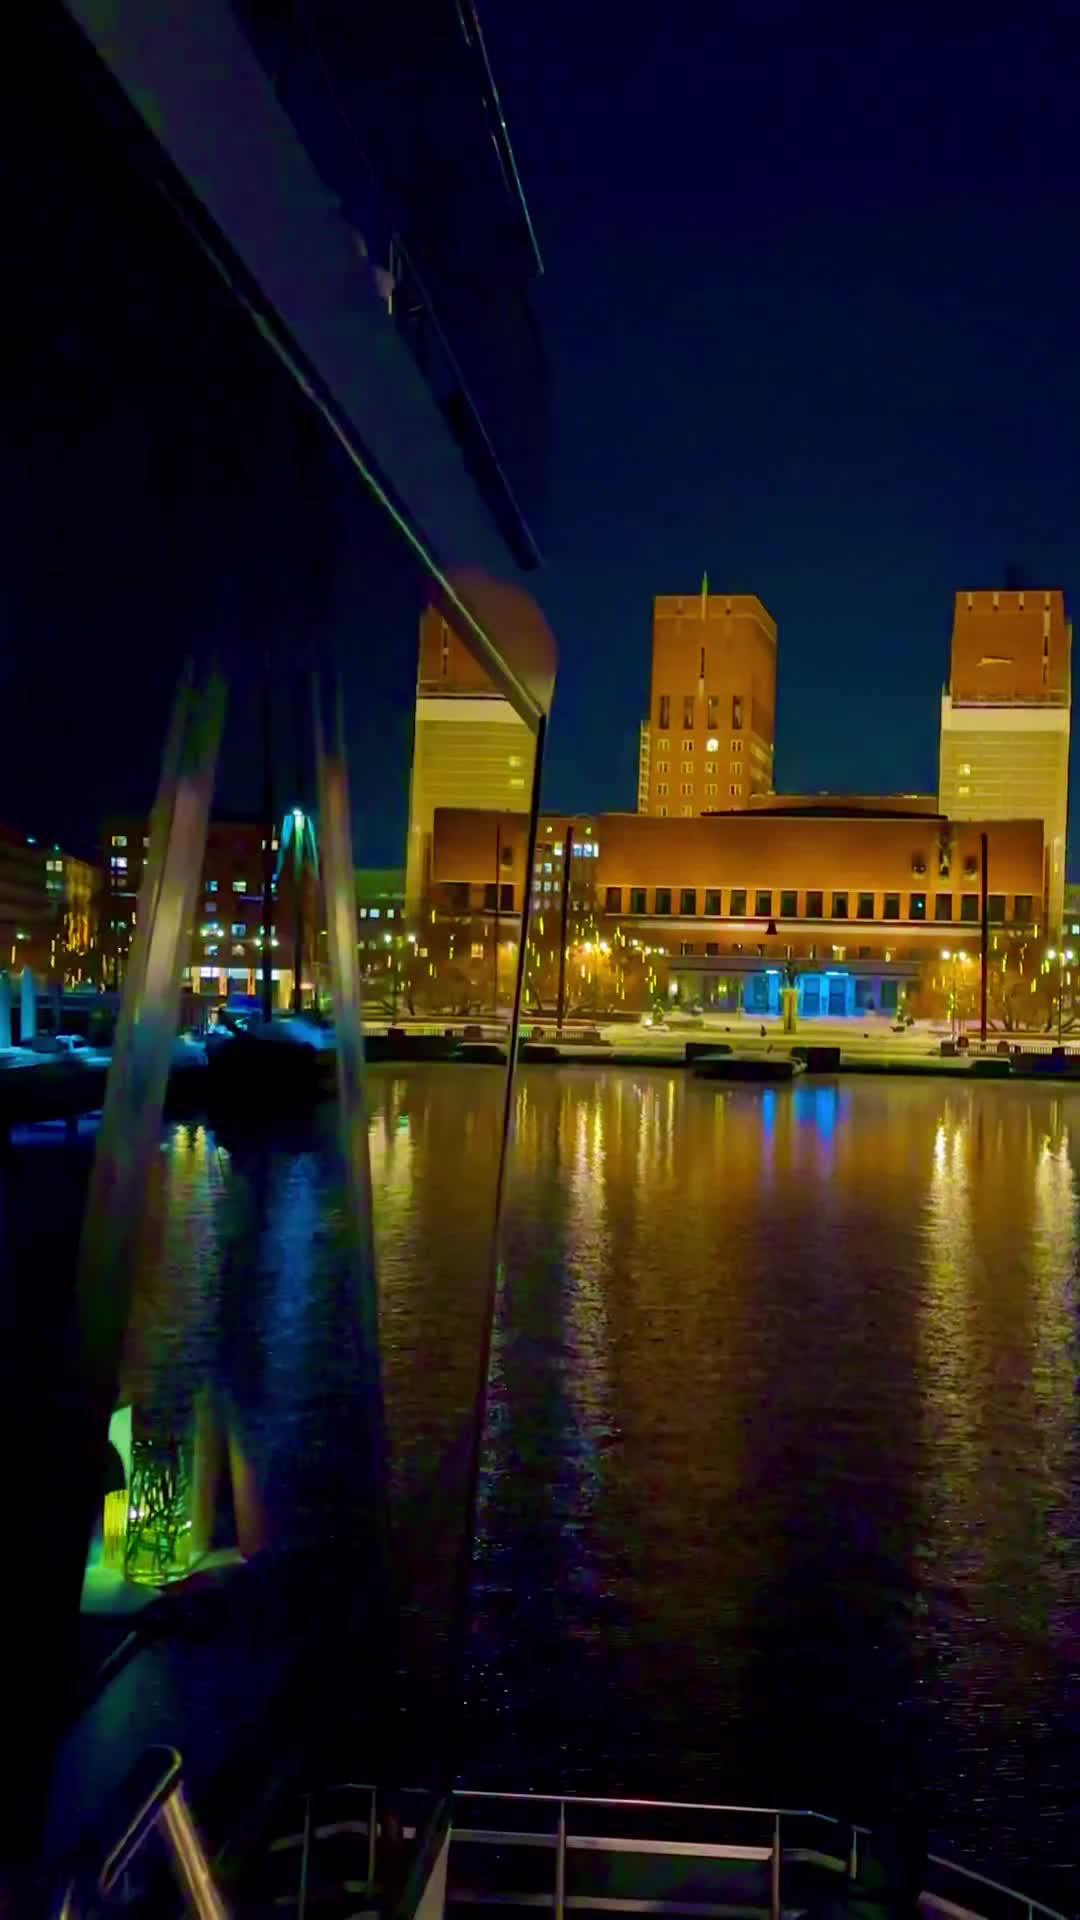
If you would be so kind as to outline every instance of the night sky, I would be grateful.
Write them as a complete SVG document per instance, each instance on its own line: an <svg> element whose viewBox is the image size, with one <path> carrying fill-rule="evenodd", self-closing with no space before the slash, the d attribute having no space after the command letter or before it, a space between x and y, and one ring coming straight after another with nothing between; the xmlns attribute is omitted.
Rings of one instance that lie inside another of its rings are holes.
<svg viewBox="0 0 1080 1920"><path fill-rule="evenodd" d="M1043 9L952 28L938 9L630 7L607 0L487 0L487 40L547 270L536 292L550 359L554 414L542 597L562 659L546 782L548 804L584 810L635 805L638 725L647 697L652 594L699 590L757 592L779 624L778 787L932 791L953 590L998 584L1062 585L1074 613L1080 600L1077 502L1080 176L1074 109L1075 29ZM327 621L344 660L358 767L400 769L357 835L359 859L392 861L403 825L414 587L377 574L349 475L324 471L276 369L251 366L250 338L118 170L93 156L56 70L10 65L0 117L11 163L39 189L17 201L8 249L13 287L0 392L6 424L0 552L0 696L4 717L0 814L92 846L103 809L149 800L174 673L193 630L234 652L240 722L255 713L253 668L269 645L280 663L305 660L312 631ZM236 729L221 800L251 813L260 793L256 729ZM313 591L325 503L339 531L332 584ZM277 749L293 753L295 697L283 691Z"/></svg>
<svg viewBox="0 0 1080 1920"><path fill-rule="evenodd" d="M939 700L955 589L1002 584L1011 566L1031 585L1062 585L1074 616L1080 599L1080 532L1076 512L1080 442L1080 160L1075 131L1076 25L1054 27L1049 9L998 9L935 9L617 5L611 0L520 0L484 10L488 41L546 265L540 304L552 362L556 423L545 600L563 653L548 789L564 806L635 805L637 726L647 699L651 595L698 589L705 568L715 589L757 592L779 623L777 787L934 791Z"/></svg>

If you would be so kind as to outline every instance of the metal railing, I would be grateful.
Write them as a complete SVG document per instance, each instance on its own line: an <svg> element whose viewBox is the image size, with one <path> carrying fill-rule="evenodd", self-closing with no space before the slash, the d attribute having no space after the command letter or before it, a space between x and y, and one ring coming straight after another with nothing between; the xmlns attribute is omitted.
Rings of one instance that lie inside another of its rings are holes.
<svg viewBox="0 0 1080 1920"><path fill-rule="evenodd" d="M769 1920L780 1920L783 1910L783 1871L785 1863L812 1862L856 1881L865 1845L872 1837L868 1827L808 1808L781 1808L718 1803L568 1795L563 1796L461 1788L454 1799L508 1804L549 1805L556 1813L555 1832L515 1832L492 1828L452 1828L452 1840L499 1846L525 1845L554 1848L556 1857L551 1905L557 1920L563 1920L567 1905L586 1906L596 1904L588 1893L577 1898L566 1896L566 1862L568 1850L602 1848L611 1852L682 1852L709 1859L769 1862ZM685 1814L758 1818L769 1823L765 1844L656 1840L645 1834L618 1836L567 1831L567 1809L607 1809L660 1815ZM986 1875L936 1854L927 1854L928 1867L954 1878L974 1902L981 1888L1012 1904L1023 1920L1068 1920L1060 1910ZM784 1823L812 1822L844 1842L839 1850L784 1844ZM953 1900L930 1884L923 1889L923 1901L940 1912L979 1916L978 1906ZM602 1903L607 1911L622 1904L631 1912L641 1903L607 1898ZM650 1910L663 1910L663 1901L650 1901ZM702 1914L711 1910L701 1902Z"/></svg>
<svg viewBox="0 0 1080 1920"><path fill-rule="evenodd" d="M549 1794L461 1787L453 1795L450 1810L450 1845L539 1850L555 1853L550 1893L518 1892L504 1886L473 1900L549 1908L556 1920L564 1920L568 1910L600 1907L607 1912L671 1912L709 1917L735 1911L731 1902L663 1900L567 1892L567 1864L571 1854L644 1855L751 1865L766 1871L769 1920L783 1920L786 1870L803 1864L830 1872L850 1884L857 1881L873 1834L869 1827L812 1809L626 1797ZM120 1836L97 1867L72 1877L52 1911L55 1920L77 1920L116 1888L152 1834L160 1831L172 1870L197 1920L226 1920L226 1910L214 1886L210 1864L182 1794L180 1756L172 1749L150 1749L127 1784L132 1805ZM921 1905L949 1920L981 1920L980 1897L992 1893L996 1920L1005 1901L1019 1920L1069 1920L1063 1912L992 1877L931 1852ZM305 1795L301 1831L274 1844L276 1848L297 1846L301 1853L297 1912L306 1911L312 1840L347 1830L366 1840L365 1892L374 1892L380 1824L377 1787L350 1781L334 1791L362 1795L365 1809L360 1819L321 1825L313 1818L312 1795ZM648 1832L650 1816L669 1829L672 1815L762 1821L761 1839L680 1839ZM517 1825L476 1827L454 1824L454 1808L462 1803L550 1809L553 1823L546 1829ZM611 1834L570 1823L567 1816L588 1809L642 1817L635 1831ZM812 1823L818 1834L784 1842L796 1822ZM400 1828L405 1840L419 1841L421 1821ZM470 1905L470 1893L450 1886L448 1899Z"/></svg>
<svg viewBox="0 0 1080 1920"><path fill-rule="evenodd" d="M183 1794L181 1757L173 1748L151 1748L139 1762L124 1787L125 1819L117 1838L93 1865L76 1870L66 1882L52 1910L56 1920L78 1920L117 1890L153 1834L160 1834L169 1866L184 1895L187 1909L201 1920L227 1920L226 1909L214 1885L210 1863Z"/></svg>

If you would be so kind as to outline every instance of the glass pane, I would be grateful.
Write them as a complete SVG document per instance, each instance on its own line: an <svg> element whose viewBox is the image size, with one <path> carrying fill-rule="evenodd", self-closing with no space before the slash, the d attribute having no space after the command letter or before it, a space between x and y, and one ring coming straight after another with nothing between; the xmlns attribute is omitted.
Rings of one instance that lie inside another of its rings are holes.
<svg viewBox="0 0 1080 1920"><path fill-rule="evenodd" d="M3 569L20 639L4 680L8 712L47 715L47 725L5 730L4 803L36 829L11 855L36 891L7 995L22 1072L4 1078L11 1153L0 1168L0 1270L17 1315L11 1345L37 1392L33 1501L16 1553L34 1584L11 1644L45 1677L25 1775L26 1833L33 1834L57 1727L138 1658L146 1621L159 1648L239 1581L255 1621L277 1605L259 1571L273 1565L296 1598L296 1658L317 1641L349 1648L334 1673L314 1669L304 1708L356 1778L387 1762L386 1723L397 1728L396 1778L440 1784L458 1747L460 1588L515 1007L524 959L523 914L542 877L529 839L540 711L505 661L533 618L528 595L489 583L493 555L513 579L517 558L465 435L451 436L434 372L423 418L478 544L466 579L439 573L418 519L373 481L348 422L313 397L229 286L197 210L161 192L147 153L86 49L62 22L46 30L25 102L9 99L36 189L12 218L19 351L4 361L7 477ZM164 1736L148 1689L116 1726L94 1788L104 1797L149 1737L198 1746L180 1690ZM380 365L416 349L393 302L378 316ZM55 123L81 155L78 170L59 161ZM367 1065L349 1079L360 1017Z"/></svg>

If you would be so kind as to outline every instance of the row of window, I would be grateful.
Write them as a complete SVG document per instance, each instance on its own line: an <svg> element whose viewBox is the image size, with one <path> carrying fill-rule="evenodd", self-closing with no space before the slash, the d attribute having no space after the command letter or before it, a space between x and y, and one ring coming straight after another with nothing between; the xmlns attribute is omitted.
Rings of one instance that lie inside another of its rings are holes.
<svg viewBox="0 0 1080 1920"><path fill-rule="evenodd" d="M658 737L655 744L658 759L667 757L671 750L670 740L666 737ZM692 755L695 749L695 743L692 736L686 736L678 744L678 750L685 755ZM742 738L731 738L730 743L730 751L733 755L742 756L744 744ZM720 751L720 740L714 737L706 739L705 750L708 754Z"/></svg>
<svg viewBox="0 0 1080 1920"><path fill-rule="evenodd" d="M927 893L886 893L833 891L829 897L823 890L806 890L803 912L800 917L797 890L784 890L731 888L727 890L728 916L790 919L891 920L927 921L928 913ZM630 914L672 914L673 889L653 888L653 907L648 906L649 889L608 886L605 892L605 913L622 913L627 894ZM933 897L933 919L938 922L979 922L981 915L980 894L939 892ZM678 891L678 913L695 916L699 911L699 888L684 888ZM1022 923L1033 921L1033 896L1014 895L1012 920ZM723 889L703 889L703 914L719 916L723 915ZM1006 894L988 895L989 919L997 925L1006 920ZM881 904L880 916L876 910L879 897ZM826 900L831 908L826 917Z"/></svg>
<svg viewBox="0 0 1080 1920"><path fill-rule="evenodd" d="M697 697L692 694L682 696L682 729L688 733L698 724L697 711ZM707 695L705 703L704 724L712 731L721 724L721 697L717 695ZM672 696L665 694L658 698L657 724L661 735L671 727ZM736 695L731 698L731 712L730 725L733 732L743 728L743 696Z"/></svg>
<svg viewBox="0 0 1080 1920"><path fill-rule="evenodd" d="M706 799L717 797L719 789L717 782L705 782L702 793ZM669 786L667 782L657 781L656 791L658 798L663 799L669 795ZM681 796L692 796L694 792L693 783L683 783L680 787ZM741 783L729 785L729 795L738 796L742 791ZM663 815L667 809L661 808L657 810Z"/></svg>

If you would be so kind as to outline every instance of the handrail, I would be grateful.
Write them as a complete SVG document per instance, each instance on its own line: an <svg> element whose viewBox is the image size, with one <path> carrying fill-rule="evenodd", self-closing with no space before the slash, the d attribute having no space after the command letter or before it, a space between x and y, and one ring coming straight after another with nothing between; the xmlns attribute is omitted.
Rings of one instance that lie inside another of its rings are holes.
<svg viewBox="0 0 1080 1920"><path fill-rule="evenodd" d="M55 1920L79 1920L92 1901L110 1895L160 1823L170 1863L198 1920L226 1920L226 1911L213 1884L210 1864L182 1793L182 1756L171 1747L151 1747L142 1756L125 1783L124 1794L135 1801L122 1831L97 1867L76 1868L64 1886L53 1911ZM149 1788L142 1783L151 1765L158 1769Z"/></svg>
<svg viewBox="0 0 1080 1920"><path fill-rule="evenodd" d="M847 1877L855 1878L858 1864L857 1840L873 1838L871 1827L811 1808L781 1808L731 1803L662 1800L653 1798L540 1793L493 1789L473 1789L463 1786L455 1789L455 1798L504 1802L528 1802L558 1806L561 1832L565 1837L565 1809L576 1806L619 1807L647 1810L756 1815L774 1821L773 1841L772 1894L774 1904L779 1901L780 1824L783 1820L806 1819L845 1829L853 1837L847 1860ZM1029 1916L1040 1915L1046 1920L1068 1920L1068 1916L1039 1899L944 1856L927 1853L928 1863L1018 1902Z"/></svg>

